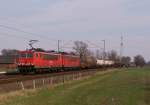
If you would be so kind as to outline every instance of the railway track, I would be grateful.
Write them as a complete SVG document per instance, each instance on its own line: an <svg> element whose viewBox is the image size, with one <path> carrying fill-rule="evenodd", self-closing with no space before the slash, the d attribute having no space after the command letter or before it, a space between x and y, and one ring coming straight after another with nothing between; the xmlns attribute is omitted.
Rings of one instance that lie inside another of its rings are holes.
<svg viewBox="0 0 150 105"><path fill-rule="evenodd" d="M17 82L21 81L30 80L41 78L45 78L55 76L65 75L78 73L82 72L91 71L95 71L98 69L92 69L88 70L84 70L80 71L78 70L76 71L58 72L49 73L45 74L47 73L43 74L31 74L25 75L19 74L15 74L9 75L11 74L0 75L0 84L5 84L13 82Z"/></svg>

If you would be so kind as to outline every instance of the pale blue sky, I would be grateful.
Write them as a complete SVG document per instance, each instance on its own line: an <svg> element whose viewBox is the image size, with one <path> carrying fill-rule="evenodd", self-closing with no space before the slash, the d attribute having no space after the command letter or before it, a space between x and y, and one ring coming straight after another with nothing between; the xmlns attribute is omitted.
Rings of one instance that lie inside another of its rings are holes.
<svg viewBox="0 0 150 105"><path fill-rule="evenodd" d="M101 47L103 46L101 40L106 39L107 50L115 49L119 52L120 37L123 33L125 42L124 49L124 55L133 56L137 54L141 54L145 56L147 60L150 60L150 28L149 30L150 24L150 0L0 0L0 25L4 25L21 29L28 32L36 33L39 35L32 35L14 31L10 30L0 27L0 50L4 48L11 48L24 49L28 46L27 44L28 40L33 39L37 39L41 41L36 45L48 49L56 49L57 46L56 41L57 39L64 40L63 43L67 43L70 40L89 40L93 43L97 44ZM71 41L66 45L71 47Z"/></svg>

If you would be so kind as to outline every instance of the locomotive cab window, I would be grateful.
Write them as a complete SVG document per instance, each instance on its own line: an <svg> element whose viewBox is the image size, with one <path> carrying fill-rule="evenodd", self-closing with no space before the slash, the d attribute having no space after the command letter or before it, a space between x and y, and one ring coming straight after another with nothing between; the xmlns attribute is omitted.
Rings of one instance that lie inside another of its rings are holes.
<svg viewBox="0 0 150 105"><path fill-rule="evenodd" d="M21 55L20 53L20 58L33 58L33 54L31 53L22 53Z"/></svg>
<svg viewBox="0 0 150 105"><path fill-rule="evenodd" d="M58 55L50 55L46 54L42 57L46 60L58 60Z"/></svg>

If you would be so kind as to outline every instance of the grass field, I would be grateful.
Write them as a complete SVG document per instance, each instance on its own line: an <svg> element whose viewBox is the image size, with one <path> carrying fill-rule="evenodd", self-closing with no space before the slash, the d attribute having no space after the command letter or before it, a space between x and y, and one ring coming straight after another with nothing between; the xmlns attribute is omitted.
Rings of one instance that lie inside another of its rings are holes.
<svg viewBox="0 0 150 105"><path fill-rule="evenodd" d="M38 90L31 92L20 92L21 95L19 95L13 96L7 99L1 100L0 105L150 105L150 69L146 68L144 69L124 69L117 71L111 72L104 74L98 74L95 76L88 79L76 81L55 87L55 88L44 89Z"/></svg>

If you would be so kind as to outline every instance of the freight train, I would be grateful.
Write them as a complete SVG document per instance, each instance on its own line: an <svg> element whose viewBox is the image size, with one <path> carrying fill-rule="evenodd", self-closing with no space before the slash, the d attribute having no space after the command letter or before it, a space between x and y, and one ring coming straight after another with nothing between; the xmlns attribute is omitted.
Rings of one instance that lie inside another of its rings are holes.
<svg viewBox="0 0 150 105"><path fill-rule="evenodd" d="M82 69L93 68L113 67L119 67L120 65L120 64L115 62L112 60L98 60L100 59L94 60L89 60L89 62L87 63L81 62L80 57L78 55L71 53L58 52L50 51L42 51L30 50L27 50L23 51L19 51L18 61L17 63L17 67L20 73L43 73L48 72L65 71L78 70Z"/></svg>

